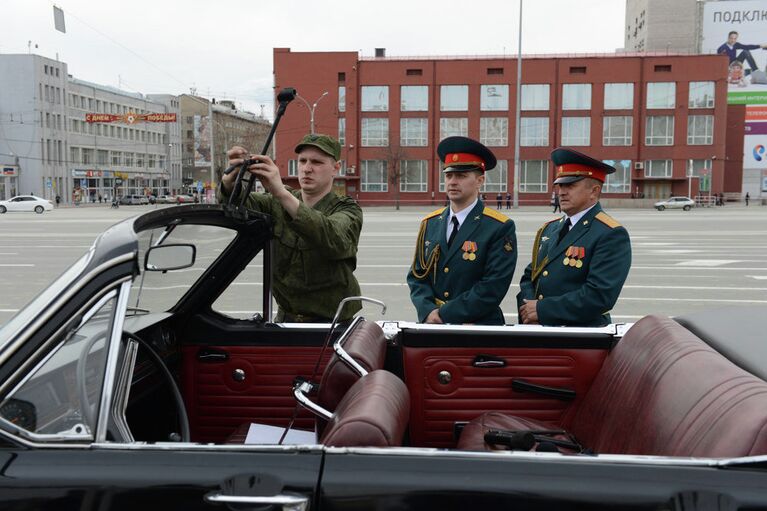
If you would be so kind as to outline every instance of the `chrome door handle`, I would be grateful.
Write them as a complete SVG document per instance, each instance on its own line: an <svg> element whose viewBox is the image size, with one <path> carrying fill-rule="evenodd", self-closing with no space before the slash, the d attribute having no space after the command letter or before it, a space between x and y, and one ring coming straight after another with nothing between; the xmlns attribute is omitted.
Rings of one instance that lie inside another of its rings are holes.
<svg viewBox="0 0 767 511"><path fill-rule="evenodd" d="M308 504L309 498L298 495L283 494L272 496L251 496L225 495L218 492L205 494L204 498L206 502L214 503L233 504L244 504L267 505L282 506L283 511L306 511Z"/></svg>

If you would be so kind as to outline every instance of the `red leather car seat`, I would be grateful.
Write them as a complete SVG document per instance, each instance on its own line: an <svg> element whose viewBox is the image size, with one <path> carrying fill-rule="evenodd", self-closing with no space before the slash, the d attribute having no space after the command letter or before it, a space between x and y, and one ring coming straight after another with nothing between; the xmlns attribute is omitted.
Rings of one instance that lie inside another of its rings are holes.
<svg viewBox="0 0 767 511"><path fill-rule="evenodd" d="M598 453L704 457L734 457L767 454L767 382L736 366L689 331L669 318L649 316L637 322L610 353L571 422L563 426L584 446ZM478 417L464 428L458 445L458 449L481 450L492 449L484 441L484 433L490 429L522 430L558 428L557 426L497 412Z"/></svg>
<svg viewBox="0 0 767 511"><path fill-rule="evenodd" d="M327 446L344 447L380 447L401 446L410 411L409 394L405 383L389 371L379 370L370 373L358 380L349 390L339 404L320 439L320 443Z"/></svg>

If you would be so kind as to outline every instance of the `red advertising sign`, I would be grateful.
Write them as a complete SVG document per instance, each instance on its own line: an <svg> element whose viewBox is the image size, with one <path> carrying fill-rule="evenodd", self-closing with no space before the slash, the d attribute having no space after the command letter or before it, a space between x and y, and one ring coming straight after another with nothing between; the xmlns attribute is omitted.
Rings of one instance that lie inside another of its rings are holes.
<svg viewBox="0 0 767 511"><path fill-rule="evenodd" d="M121 115L93 113L87 113L85 120L89 123L103 123L120 122L130 124L134 124L138 122L176 122L177 118L175 113L157 113L143 114L129 113Z"/></svg>

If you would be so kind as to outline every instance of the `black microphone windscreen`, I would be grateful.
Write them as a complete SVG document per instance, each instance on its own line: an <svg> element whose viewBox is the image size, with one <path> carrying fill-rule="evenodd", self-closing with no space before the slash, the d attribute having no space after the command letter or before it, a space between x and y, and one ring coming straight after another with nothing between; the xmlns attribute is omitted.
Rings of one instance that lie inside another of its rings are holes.
<svg viewBox="0 0 767 511"><path fill-rule="evenodd" d="M296 89L291 87L286 87L288 88L283 88L280 92L277 97L278 102L282 103L285 102L289 102L295 99L297 93Z"/></svg>

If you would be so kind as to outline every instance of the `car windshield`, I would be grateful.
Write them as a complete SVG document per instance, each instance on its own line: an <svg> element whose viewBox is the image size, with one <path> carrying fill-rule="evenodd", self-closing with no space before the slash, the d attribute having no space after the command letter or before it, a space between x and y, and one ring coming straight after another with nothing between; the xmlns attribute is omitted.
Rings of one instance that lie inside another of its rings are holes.
<svg viewBox="0 0 767 511"><path fill-rule="evenodd" d="M48 286L6 324L0 329L0 349L22 329L26 325L44 313L47 308L49 308L54 299L73 284L82 273L86 267L93 253L92 248L77 261L49 286Z"/></svg>
<svg viewBox="0 0 767 511"><path fill-rule="evenodd" d="M214 226L186 224L173 227L166 232L166 228L152 229L138 233L139 249L139 263L142 269L141 275L134 280L129 301L129 312L164 312L173 307L186 292L205 272L235 238L236 231L226 228ZM177 270L161 271L144 271L143 267L146 253L149 248L159 244L164 245L186 243L196 245L196 255L194 264L190 267Z"/></svg>

